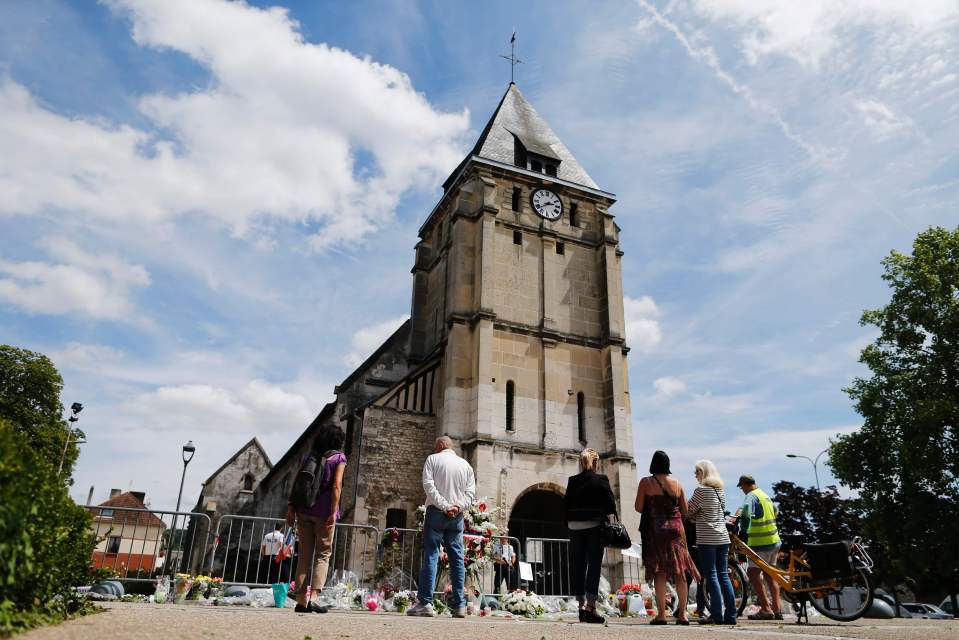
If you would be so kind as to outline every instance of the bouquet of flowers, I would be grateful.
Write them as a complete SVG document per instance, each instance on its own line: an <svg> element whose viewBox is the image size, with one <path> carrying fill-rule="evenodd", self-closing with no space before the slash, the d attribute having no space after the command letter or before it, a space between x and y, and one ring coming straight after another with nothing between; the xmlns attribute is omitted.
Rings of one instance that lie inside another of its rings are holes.
<svg viewBox="0 0 959 640"><path fill-rule="evenodd" d="M545 604L541 598L533 592L529 592L524 590L517 590L507 594L504 598L503 603L505 610L516 615L520 615L532 618L540 617L546 612L546 608Z"/></svg>
<svg viewBox="0 0 959 640"><path fill-rule="evenodd" d="M630 597L634 595L642 596L644 589L644 585L638 584L623 584L617 591L617 605L623 615L629 614L629 605Z"/></svg>
<svg viewBox="0 0 959 640"><path fill-rule="evenodd" d="M181 605L186 599L191 590L193 583L193 578L190 574L180 573L175 574L174 591L174 602Z"/></svg>
<svg viewBox="0 0 959 640"><path fill-rule="evenodd" d="M398 591L392 597L392 606L398 613L405 613L415 597L411 591Z"/></svg>
<svg viewBox="0 0 959 640"><path fill-rule="evenodd" d="M212 577L204 575L198 575L193 578L193 584L188 596L190 600L199 600L204 598L211 584Z"/></svg>
<svg viewBox="0 0 959 640"><path fill-rule="evenodd" d="M489 537L495 534L498 528L492 521L501 509L497 508L490 508L486 498L481 498L468 508L464 514L464 523L466 531L476 533L484 536Z"/></svg>
<svg viewBox="0 0 959 640"><path fill-rule="evenodd" d="M212 599L218 599L223 596L222 577L212 577L209 582L209 588L208 597Z"/></svg>

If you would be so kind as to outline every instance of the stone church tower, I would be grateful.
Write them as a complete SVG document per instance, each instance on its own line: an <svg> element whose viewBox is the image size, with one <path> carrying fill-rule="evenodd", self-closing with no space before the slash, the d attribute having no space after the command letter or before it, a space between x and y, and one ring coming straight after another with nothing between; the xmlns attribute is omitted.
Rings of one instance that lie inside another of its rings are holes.
<svg viewBox="0 0 959 640"><path fill-rule="evenodd" d="M420 480L421 465L437 435L448 434L477 473L477 493L501 507L512 536L566 537L561 499L569 476L578 472L578 453L586 446L596 449L621 506L622 519L634 533L638 519L632 507L636 486L626 354L619 229L609 211L615 196L600 189L514 84L510 85L474 147L446 181L443 194L421 228L414 261L411 318L336 389L337 400L326 407L260 486L261 513L281 512L292 473L317 426L338 421L348 433L347 452L349 459L343 498L348 520L379 526L412 526L412 511L424 501Z"/></svg>

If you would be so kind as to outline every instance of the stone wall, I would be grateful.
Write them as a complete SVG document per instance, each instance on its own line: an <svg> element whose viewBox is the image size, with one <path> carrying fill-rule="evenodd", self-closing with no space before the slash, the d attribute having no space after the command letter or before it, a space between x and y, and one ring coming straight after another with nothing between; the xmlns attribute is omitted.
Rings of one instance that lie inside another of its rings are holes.
<svg viewBox="0 0 959 640"><path fill-rule="evenodd" d="M382 531L385 525L387 509L394 508L407 510L407 527L413 527L415 509L426 501L422 486L422 466L427 456L432 454L437 431L435 416L400 411L384 407L369 407L363 413L363 448L358 477L359 485L355 522L374 525Z"/></svg>

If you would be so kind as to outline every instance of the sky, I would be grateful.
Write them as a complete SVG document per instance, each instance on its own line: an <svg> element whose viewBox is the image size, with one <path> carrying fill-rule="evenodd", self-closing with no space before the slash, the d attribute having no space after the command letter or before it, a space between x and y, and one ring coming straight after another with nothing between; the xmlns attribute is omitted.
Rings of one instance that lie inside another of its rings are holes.
<svg viewBox="0 0 959 640"><path fill-rule="evenodd" d="M602 189L618 194L614 212L621 233L635 452L640 474L656 448L671 454L674 473L692 490L694 460L710 457L728 480L751 472L764 488L781 479L813 486L813 465L785 453L815 457L836 436L861 424L842 388L864 372L857 354L876 334L857 323L863 311L888 301L880 260L892 250L908 251L915 234L930 226L959 224L959 1L807 0L801 3L749 0L578 2L228 2L221 0L23 1L0 4L0 340L49 355L65 378L63 403L83 402L79 425L87 433L71 494L84 502L92 485L97 503L113 488L143 490L153 508L174 507L182 468L179 449L190 439L198 449L187 470L183 505L195 503L204 479L255 434L275 461L331 397L333 388L409 314L415 233L439 197L440 184L471 146L509 83L509 37L517 32L517 84ZM821 462L822 485L836 481Z"/></svg>

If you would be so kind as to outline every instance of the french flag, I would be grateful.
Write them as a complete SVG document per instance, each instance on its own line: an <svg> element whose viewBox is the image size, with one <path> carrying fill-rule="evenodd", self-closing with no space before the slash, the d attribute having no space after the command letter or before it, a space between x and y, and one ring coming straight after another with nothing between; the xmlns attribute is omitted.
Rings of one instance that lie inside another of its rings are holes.
<svg viewBox="0 0 959 640"><path fill-rule="evenodd" d="M275 563L279 564L284 560L292 556L294 548L295 538L294 532L292 527L288 527L286 533L283 546L279 552L275 557Z"/></svg>

